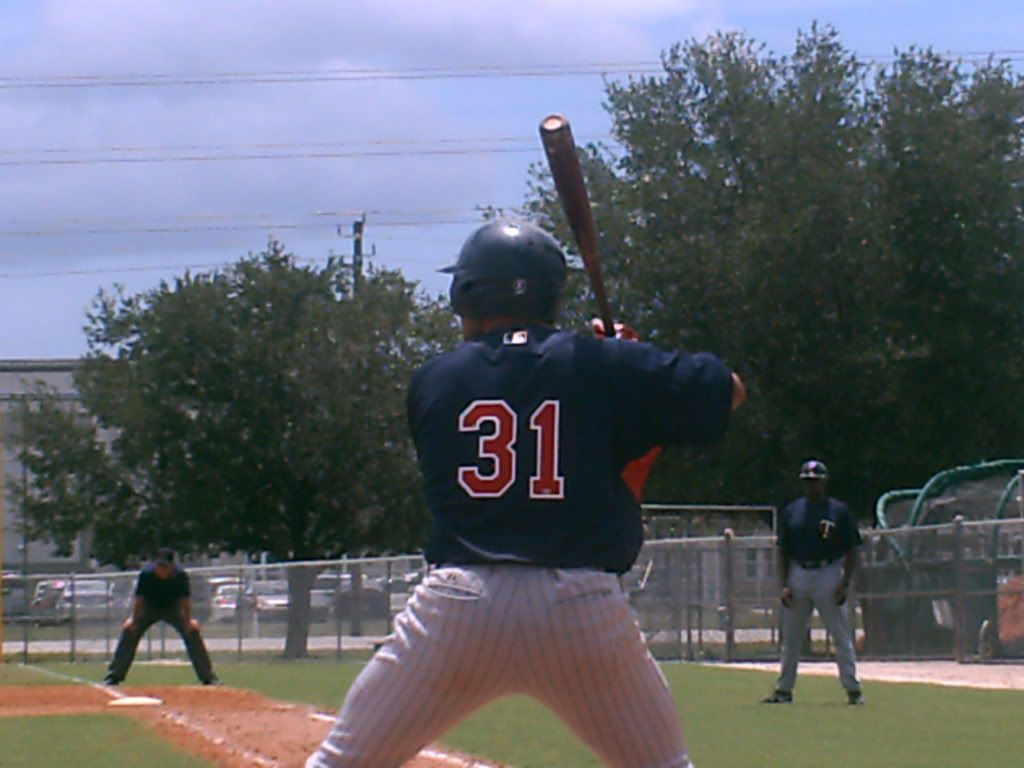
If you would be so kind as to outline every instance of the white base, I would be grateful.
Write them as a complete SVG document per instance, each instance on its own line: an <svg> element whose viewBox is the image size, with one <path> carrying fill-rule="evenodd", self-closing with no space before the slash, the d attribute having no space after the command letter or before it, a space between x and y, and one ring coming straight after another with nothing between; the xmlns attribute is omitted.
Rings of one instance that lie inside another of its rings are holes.
<svg viewBox="0 0 1024 768"><path fill-rule="evenodd" d="M145 696L126 696L109 701L108 705L114 707L151 706L156 706L164 703L161 699Z"/></svg>

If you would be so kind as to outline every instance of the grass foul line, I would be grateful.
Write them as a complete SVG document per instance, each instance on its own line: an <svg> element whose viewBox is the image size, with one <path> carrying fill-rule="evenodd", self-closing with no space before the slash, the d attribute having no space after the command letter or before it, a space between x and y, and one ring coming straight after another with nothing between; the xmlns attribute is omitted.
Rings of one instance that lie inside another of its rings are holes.
<svg viewBox="0 0 1024 768"><path fill-rule="evenodd" d="M423 756L436 761L441 765L456 768L497 768L493 764L481 762L476 760L468 761L459 756L444 751L431 748L426 748L420 751L419 755ZM323 722L334 723L336 717L320 713L314 713L310 715L311 719Z"/></svg>
<svg viewBox="0 0 1024 768"><path fill-rule="evenodd" d="M19 667L32 671L38 672L45 675L77 684L85 685L101 691L107 695L114 699L121 699L128 695L101 684L72 675L58 672L34 665L18 663Z"/></svg>

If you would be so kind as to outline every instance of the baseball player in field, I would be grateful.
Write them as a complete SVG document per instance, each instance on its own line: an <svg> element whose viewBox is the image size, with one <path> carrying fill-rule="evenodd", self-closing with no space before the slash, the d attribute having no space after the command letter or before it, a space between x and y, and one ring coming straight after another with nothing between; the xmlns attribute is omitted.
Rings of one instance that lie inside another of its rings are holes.
<svg viewBox="0 0 1024 768"><path fill-rule="evenodd" d="M771 704L792 703L799 659L811 614L816 607L834 642L841 683L847 693L849 705L864 704L860 683L857 678L855 653L851 630L843 607L857 564L857 549L862 540L855 520L846 504L825 494L828 470L822 461L810 460L802 465L799 476L804 488L804 496L788 505L781 514L778 527L779 574L783 609L783 650L780 674L774 692L762 701Z"/></svg>
<svg viewBox="0 0 1024 768"><path fill-rule="evenodd" d="M200 632L200 625L191 617L191 593L189 577L185 569L175 563L174 552L168 548L159 548L153 562L143 567L138 578L130 616L123 624L121 634L104 680L106 685L118 685L124 680L133 661L138 644L148 629L159 621L166 621L181 635L196 674L204 685L219 685L206 647Z"/></svg>
<svg viewBox="0 0 1024 768"><path fill-rule="evenodd" d="M658 445L710 443L720 437L746 393L738 377L713 355L667 352L640 342L582 336L556 329L555 321L566 274L565 257L553 237L527 223L491 222L471 234L450 272L452 309L462 318L464 343L424 365L414 374L408 393L408 415L434 525L424 556L434 566L395 621L395 630L354 683L327 738L307 762L307 768L398 767L477 708L501 696L520 692L549 706L607 765L623 768L686 768L690 766L678 715L664 678L648 652L617 577L633 565L643 539L638 503L620 475L625 466Z"/></svg>

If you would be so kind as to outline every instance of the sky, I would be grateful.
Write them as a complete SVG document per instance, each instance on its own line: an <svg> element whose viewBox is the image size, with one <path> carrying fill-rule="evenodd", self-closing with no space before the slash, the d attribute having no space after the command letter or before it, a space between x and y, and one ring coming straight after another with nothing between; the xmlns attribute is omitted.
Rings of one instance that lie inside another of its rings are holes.
<svg viewBox="0 0 1024 768"><path fill-rule="evenodd" d="M569 116L578 141L606 139L611 123L602 106L605 81L652 65L669 45L722 30L742 30L780 54L790 51L797 32L816 21L836 26L846 47L867 57L915 45L953 53L1023 49L1024 5L1017 0L572 0L309 0L229 2L206 0L65 0L61 2L0 0L0 359L75 357L85 352L85 314L98 291L119 284L131 293L147 290L187 269L204 272L262 248L274 236L299 257L313 261L352 253L351 225L366 213L365 250L376 265L399 269L433 295L446 290L446 279L435 270L451 261L479 217L477 206L513 208L524 203L530 164L543 161L536 125L550 111Z"/></svg>

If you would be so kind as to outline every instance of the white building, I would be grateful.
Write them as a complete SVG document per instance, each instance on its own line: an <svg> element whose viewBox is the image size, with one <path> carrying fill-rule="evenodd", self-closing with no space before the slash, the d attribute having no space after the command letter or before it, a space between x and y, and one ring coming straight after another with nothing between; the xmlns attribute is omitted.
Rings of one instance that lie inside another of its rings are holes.
<svg viewBox="0 0 1024 768"><path fill-rule="evenodd" d="M2 445L0 452L0 520L2 524L2 566L4 571L21 571L27 561L30 571L35 573L74 570L87 570L90 565L88 546L88 535L81 536L69 558L55 556L52 544L44 542L30 542L26 549L21 524L21 512L10 492L13 487L24 482L25 478L18 456L17 438L20 428L17 417L23 401L30 397L40 383L55 390L69 401L77 401L78 397L73 384L72 373L77 361L73 359L51 359L47 360L0 360L0 438Z"/></svg>

